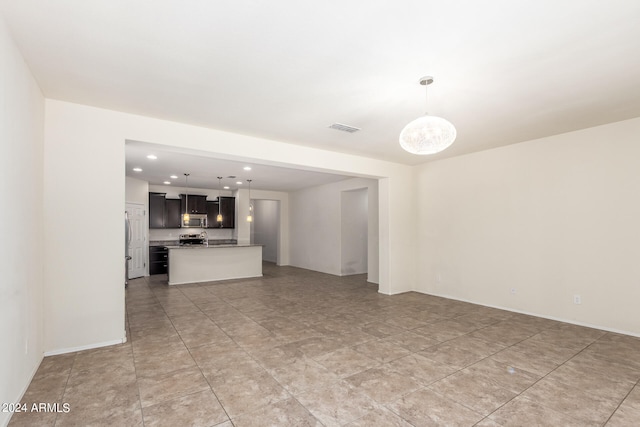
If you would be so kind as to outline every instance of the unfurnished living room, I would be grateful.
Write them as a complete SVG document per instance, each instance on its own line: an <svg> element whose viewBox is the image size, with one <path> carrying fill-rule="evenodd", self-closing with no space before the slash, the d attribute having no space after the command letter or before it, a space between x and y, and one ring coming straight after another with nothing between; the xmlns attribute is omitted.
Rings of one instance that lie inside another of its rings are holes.
<svg viewBox="0 0 640 427"><path fill-rule="evenodd" d="M0 426L598 426L640 425L640 81L640 2L634 0L592 1L421 0L326 1L311 5L292 1L0 0L0 170L3 194L0 320Z"/></svg>

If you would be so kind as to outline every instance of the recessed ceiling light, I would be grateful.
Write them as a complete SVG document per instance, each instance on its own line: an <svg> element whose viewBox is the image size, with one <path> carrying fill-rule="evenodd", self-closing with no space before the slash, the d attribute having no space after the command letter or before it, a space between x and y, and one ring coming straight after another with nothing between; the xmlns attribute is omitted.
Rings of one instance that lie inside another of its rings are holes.
<svg viewBox="0 0 640 427"><path fill-rule="evenodd" d="M152 154L149 155L147 155L147 158L151 160L156 160L157 158L158 157Z"/></svg>
<svg viewBox="0 0 640 427"><path fill-rule="evenodd" d="M237 181L236 184L238 185L242 185L243 184L242 181Z"/></svg>
<svg viewBox="0 0 640 427"><path fill-rule="evenodd" d="M230 189L230 188L231 187L227 186L222 187L227 190Z"/></svg>
<svg viewBox="0 0 640 427"><path fill-rule="evenodd" d="M170 185L172 183L169 181L164 181L165 186L166 185Z"/></svg>
<svg viewBox="0 0 640 427"><path fill-rule="evenodd" d="M172 179L176 179L179 178L175 175L171 175L170 178Z"/></svg>
<svg viewBox="0 0 640 427"><path fill-rule="evenodd" d="M246 171L250 171L252 168L249 166L245 166L243 169Z"/></svg>
<svg viewBox="0 0 640 427"><path fill-rule="evenodd" d="M133 167L133 171L138 172L142 172L142 169L138 167L134 168Z"/></svg>

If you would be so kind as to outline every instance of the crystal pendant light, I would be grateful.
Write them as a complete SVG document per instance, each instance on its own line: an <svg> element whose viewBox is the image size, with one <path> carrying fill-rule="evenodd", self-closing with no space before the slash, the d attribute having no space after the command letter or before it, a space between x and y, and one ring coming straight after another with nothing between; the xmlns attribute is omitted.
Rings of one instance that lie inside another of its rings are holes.
<svg viewBox="0 0 640 427"><path fill-rule="evenodd" d="M218 214L216 218L216 220L218 223L222 223L223 219L222 215L221 214L221 195L220 191L221 187L221 181L222 177L219 176L218 178L219 182L218 207Z"/></svg>
<svg viewBox="0 0 640 427"><path fill-rule="evenodd" d="M456 137L456 129L448 120L435 116L430 116L425 111L425 116L419 118L411 122L404 127L400 134L399 142L403 149L413 154L423 155L434 154L444 150L450 146L454 141ZM433 77L426 76L420 79L420 84L425 86L426 93L427 86L433 83Z"/></svg>
<svg viewBox="0 0 640 427"><path fill-rule="evenodd" d="M190 216L188 212L188 194L189 190L188 185L188 179L189 173L184 173L186 184L185 205L185 212L183 215L183 225L188 225L190 218Z"/></svg>
<svg viewBox="0 0 640 427"><path fill-rule="evenodd" d="M247 180L249 187L248 197L249 203L249 212L246 219L248 223L253 221L253 214L252 216L253 210L253 206L251 202L251 192L250 194L251 188L251 184L252 180Z"/></svg>

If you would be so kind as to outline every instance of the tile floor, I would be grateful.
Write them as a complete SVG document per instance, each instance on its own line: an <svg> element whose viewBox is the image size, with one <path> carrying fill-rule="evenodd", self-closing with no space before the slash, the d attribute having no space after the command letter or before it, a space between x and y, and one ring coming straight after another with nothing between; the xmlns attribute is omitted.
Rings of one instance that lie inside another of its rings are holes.
<svg viewBox="0 0 640 427"><path fill-rule="evenodd" d="M45 358L22 401L27 402L68 403L70 412L15 413L10 426L345 426L640 426L640 339L415 293L387 296L377 294L377 286L366 283L364 276L337 277L295 268L265 264L265 276L260 279L168 287L160 275L132 281L126 293L128 344Z"/></svg>

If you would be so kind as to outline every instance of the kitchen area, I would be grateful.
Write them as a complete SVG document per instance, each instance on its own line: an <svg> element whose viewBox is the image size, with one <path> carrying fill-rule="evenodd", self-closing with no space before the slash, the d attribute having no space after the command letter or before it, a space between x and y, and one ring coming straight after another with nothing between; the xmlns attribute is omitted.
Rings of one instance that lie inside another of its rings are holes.
<svg viewBox="0 0 640 427"><path fill-rule="evenodd" d="M264 261L278 265L293 265L339 275L367 271L366 258L377 255L377 211L369 211L378 202L365 194L377 195L377 181L253 162L240 159L220 158L212 153L138 141L128 141L126 143L125 208L131 219L131 238L126 245L125 257L130 256L127 279L150 276L154 283L164 283L168 286L261 276ZM356 248L348 243L342 251L334 250L342 245L341 238L362 243ZM346 229L358 233L357 238L340 230ZM291 206L292 198L297 202L294 210ZM298 249L291 253L292 243Z"/></svg>
<svg viewBox="0 0 640 427"><path fill-rule="evenodd" d="M236 228L236 197L218 194L212 197L204 188L199 193L195 192L179 194L176 199L175 193L149 191L149 275L166 274L168 284L173 285L262 276L262 245L245 242L238 243ZM253 218L248 215L244 219L250 224ZM248 210L252 210L251 203Z"/></svg>
<svg viewBox="0 0 640 427"><path fill-rule="evenodd" d="M175 285L262 276L262 245L251 243L249 238L238 243L236 195L244 196L244 192L230 191L229 184L222 188L223 177L218 177L218 189L188 188L190 173L184 173L185 188L149 186L148 199L149 249L149 275L166 275L168 285ZM250 187L251 180L239 180L235 177L226 177L226 180L234 179L234 185ZM244 216L244 228L250 228L253 219L250 214ZM249 212L254 208L247 198ZM249 197L249 188L245 197Z"/></svg>

